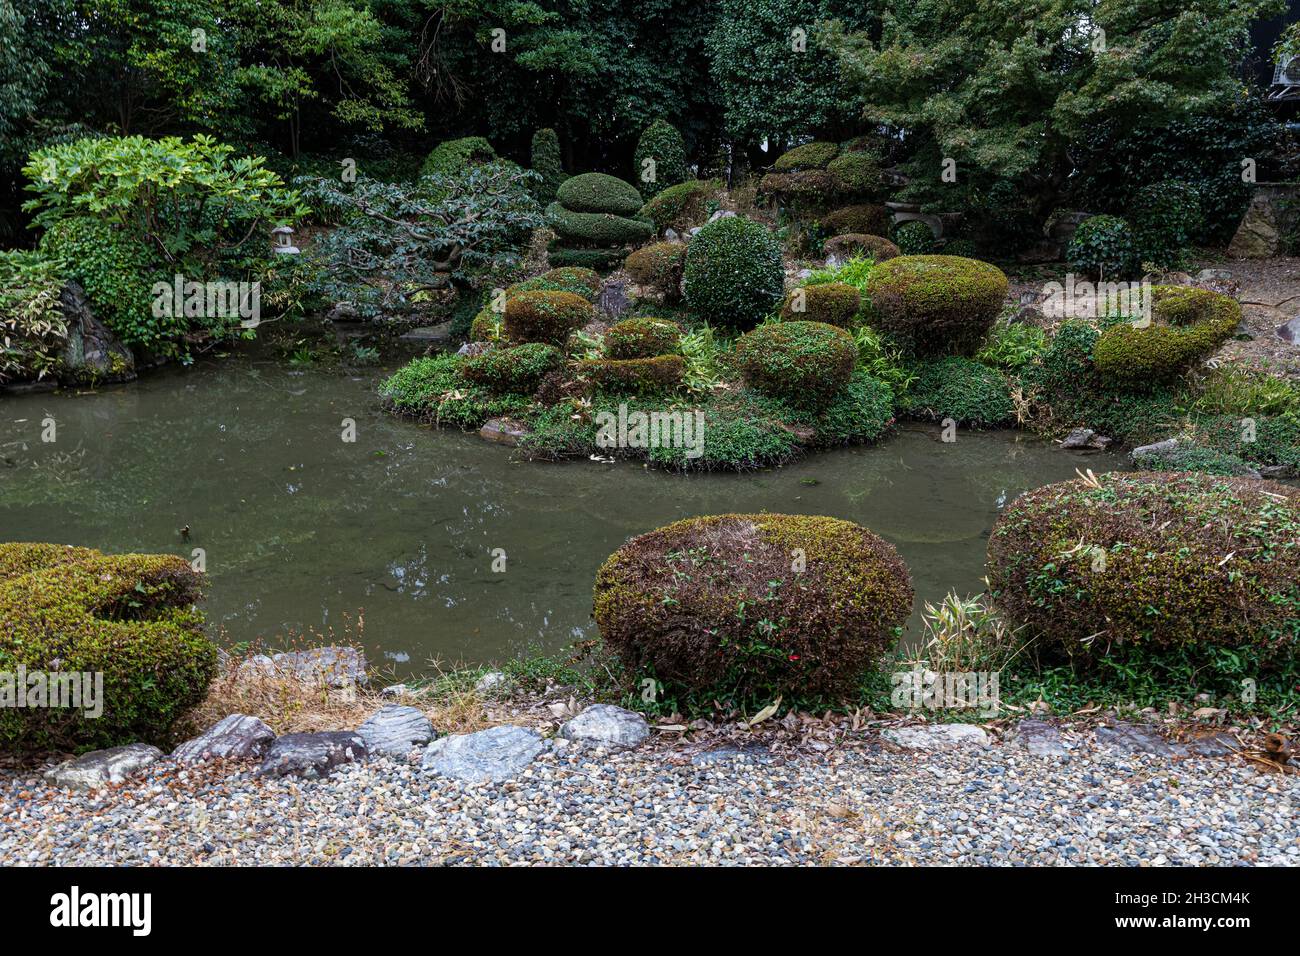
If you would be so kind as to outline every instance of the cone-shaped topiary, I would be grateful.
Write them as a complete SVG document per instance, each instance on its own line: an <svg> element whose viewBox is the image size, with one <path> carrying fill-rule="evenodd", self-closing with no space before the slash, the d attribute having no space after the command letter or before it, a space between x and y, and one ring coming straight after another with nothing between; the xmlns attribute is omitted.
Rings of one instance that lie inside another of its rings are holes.
<svg viewBox="0 0 1300 956"><path fill-rule="evenodd" d="M559 188L567 177L562 168L560 145L556 132L548 127L535 131L531 144L531 168L542 178L532 186L534 196L541 204L546 205L553 201Z"/></svg>
<svg viewBox="0 0 1300 956"><path fill-rule="evenodd" d="M853 337L844 329L818 322L794 321L764 324L741 337L736 344L736 363L747 384L761 392L783 399L800 408L817 409L826 406L851 379L857 358L857 350Z"/></svg>
<svg viewBox="0 0 1300 956"><path fill-rule="evenodd" d="M987 572L994 599L1013 624L1072 656L1097 658L1127 644L1162 649L1205 646L1254 649L1267 654L1294 654L1300 631L1300 490L1270 481L1186 473L1113 472L1094 479L1077 479L1040 487L1017 498L1002 514L990 535Z"/></svg>
<svg viewBox="0 0 1300 956"><path fill-rule="evenodd" d="M679 704L711 706L714 699L744 707L765 704L782 695L788 702L847 696L890 646L911 611L913 592L908 570L892 546L859 525L833 518L771 514L736 514L686 519L632 539L605 562L596 578L594 615L605 646L617 655L632 680L660 680L666 693L688 697Z"/></svg>
<svg viewBox="0 0 1300 956"><path fill-rule="evenodd" d="M982 261L950 256L933 255L929 256L900 256L879 264L871 271L865 291L870 302L872 323L882 331L893 334L921 355L972 354L979 348L1001 309L1009 286L1007 278L998 268Z"/></svg>
<svg viewBox="0 0 1300 956"><path fill-rule="evenodd" d="M503 323L506 336L514 343L539 342L562 347L570 334L593 320L596 315L595 308L584 298L571 292L555 291L526 291L507 299Z"/></svg>
<svg viewBox="0 0 1300 956"><path fill-rule="evenodd" d="M761 224L738 215L718 219L702 227L688 247L684 272L687 304L699 317L712 324L742 330L751 328L773 311L783 294L784 272L779 241Z"/></svg>
<svg viewBox="0 0 1300 956"><path fill-rule="evenodd" d="M650 124L641 135L634 155L633 178L639 187L643 198L648 201L664 189L684 182L689 178L685 144L681 135L675 127L660 118Z"/></svg>

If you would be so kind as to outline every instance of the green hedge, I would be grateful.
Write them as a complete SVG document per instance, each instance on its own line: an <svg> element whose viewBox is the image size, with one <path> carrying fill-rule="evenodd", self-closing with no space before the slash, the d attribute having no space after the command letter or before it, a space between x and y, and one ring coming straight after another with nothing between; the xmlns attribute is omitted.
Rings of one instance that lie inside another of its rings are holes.
<svg viewBox="0 0 1300 956"><path fill-rule="evenodd" d="M879 264L871 273L866 290L872 310L873 324L910 345L919 355L973 354L982 343L1002 308L1009 284L1006 276L996 267L981 261L950 256L908 256L904 255Z"/></svg>
<svg viewBox="0 0 1300 956"><path fill-rule="evenodd" d="M611 175L593 172L570 177L557 189L556 201L567 210L577 213L607 213L619 216L635 216L644 204L641 195L633 185Z"/></svg>
<svg viewBox="0 0 1300 956"><path fill-rule="evenodd" d="M463 374L467 380L496 392L507 393L530 393L536 390L547 374L562 367L564 363L564 353L553 345L534 342L503 348L494 349L465 361Z"/></svg>
<svg viewBox="0 0 1300 956"><path fill-rule="evenodd" d="M702 227L688 247L684 272L687 305L702 319L714 325L741 330L751 328L773 311L782 297L784 282L784 269L779 242L762 224L739 216L720 218Z"/></svg>
<svg viewBox="0 0 1300 956"><path fill-rule="evenodd" d="M799 408L824 408L851 379L857 359L857 350L853 337L842 328L814 321L791 321L764 324L741 337L736 344L736 364L748 385L766 394L781 398Z"/></svg>

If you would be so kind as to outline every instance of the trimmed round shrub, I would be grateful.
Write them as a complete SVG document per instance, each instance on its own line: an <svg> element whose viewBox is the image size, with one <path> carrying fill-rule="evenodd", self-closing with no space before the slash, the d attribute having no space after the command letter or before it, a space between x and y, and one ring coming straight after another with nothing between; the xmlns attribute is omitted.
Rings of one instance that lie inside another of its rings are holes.
<svg viewBox="0 0 1300 956"><path fill-rule="evenodd" d="M850 233L859 234L883 235L889 232L890 214L884 205L870 204L860 204L838 208L821 218L820 224L831 236Z"/></svg>
<svg viewBox="0 0 1300 956"><path fill-rule="evenodd" d="M1075 231L1067 247L1066 258L1072 269L1091 276L1118 280L1137 273L1142 265L1132 229L1126 220L1112 215L1097 215L1084 220Z"/></svg>
<svg viewBox="0 0 1300 956"><path fill-rule="evenodd" d="M899 248L890 240L880 236L860 233L846 233L825 239L822 252L828 257L833 256L844 259L859 255L867 256L879 263L901 255Z"/></svg>
<svg viewBox="0 0 1300 956"><path fill-rule="evenodd" d="M722 185L716 180L689 180L679 184L668 187L649 200L640 210L638 218L647 219L653 222L657 234L662 235L665 230L671 228L681 233L704 222L710 214L708 203L719 194Z"/></svg>
<svg viewBox="0 0 1300 956"><path fill-rule="evenodd" d="M674 302L681 298L681 283L687 249L687 244L680 242L659 242L642 247L627 257L623 267L638 284L649 287L662 295L667 302Z"/></svg>
<svg viewBox="0 0 1300 956"><path fill-rule="evenodd" d="M856 196L869 199L878 199L884 194L886 186L885 176L873 156L865 152L851 152L840 155L827 165L826 170L834 180L837 191L846 196Z"/></svg>
<svg viewBox="0 0 1300 956"><path fill-rule="evenodd" d="M421 175L456 175L469 166L490 162L498 157L495 150L487 140L481 137L466 137L442 142L432 150L422 165Z"/></svg>
<svg viewBox="0 0 1300 956"><path fill-rule="evenodd" d="M631 318L613 324L606 331L604 338L604 349L607 356L616 360L651 358L676 352L681 338L682 330L676 323L656 318Z"/></svg>
<svg viewBox="0 0 1300 956"><path fill-rule="evenodd" d="M685 519L632 539L609 558L596 575L594 615L605 646L617 656L633 680L656 678L668 693L688 695L686 703L710 706L714 699L746 707L784 697L788 702L851 695L866 672L885 655L911 611L913 591L907 568L891 545L861 526L834 518L769 514L732 514Z"/></svg>
<svg viewBox="0 0 1300 956"><path fill-rule="evenodd" d="M980 347L1001 309L1009 286L1007 277L996 267L982 261L950 256L898 256L876 266L870 275L866 291L872 310L872 324L909 345L918 355L972 354Z"/></svg>
<svg viewBox="0 0 1300 956"><path fill-rule="evenodd" d="M809 322L823 323L843 328L851 328L861 307L861 294L857 288L846 283L829 282L815 285L798 287L788 292L782 305L781 318L787 322L805 320Z"/></svg>
<svg viewBox="0 0 1300 956"><path fill-rule="evenodd" d="M702 319L714 325L740 330L750 329L773 311L783 294L784 272L779 241L761 224L740 216L720 218L702 227L688 246L684 272L687 305Z"/></svg>
<svg viewBox="0 0 1300 956"><path fill-rule="evenodd" d="M591 246L625 246L646 241L653 236L653 227L645 221L611 213L585 212L573 211L556 202L547 207L546 212L557 235L569 243Z"/></svg>
<svg viewBox="0 0 1300 956"><path fill-rule="evenodd" d="M748 385L763 393L777 397L803 408L821 408L828 404L850 380L858 356L854 338L842 328L814 321L766 323L743 336L736 343L736 364Z"/></svg>
<svg viewBox="0 0 1300 956"><path fill-rule="evenodd" d="M685 374L685 360L679 355L659 355L654 357L625 359L592 359L579 362L579 370L597 389L607 392L623 394L628 393L644 394L673 390L681 384Z"/></svg>
<svg viewBox="0 0 1300 956"><path fill-rule="evenodd" d="M468 337L470 342L495 342L501 339L503 335L503 316L488 308L484 308L475 315L470 325Z"/></svg>
<svg viewBox="0 0 1300 956"><path fill-rule="evenodd" d="M840 196L839 186L835 177L825 170L812 169L786 173L768 173L759 181L758 194L781 202L799 212L806 213L823 210L835 204Z"/></svg>
<svg viewBox="0 0 1300 956"><path fill-rule="evenodd" d="M571 292L531 291L521 293L506 300L504 316L504 329L508 338L515 343L539 342L562 347L570 334L595 319L596 313L591 303L582 297Z"/></svg>
<svg viewBox="0 0 1300 956"><path fill-rule="evenodd" d="M1072 656L1099 657L1124 645L1140 645L1160 650L1208 646L1293 654L1300 634L1300 578L1295 571L1300 550L1300 490L1274 482L1188 473L1110 473L1093 481L1077 479L1044 486L1020 496L1002 513L991 534L988 551L988 579L998 607L1012 622Z"/></svg>
<svg viewBox="0 0 1300 956"><path fill-rule="evenodd" d="M1139 328L1131 322L1121 322L1105 329L1097 339L1092 360L1105 387L1131 391L1147 391L1172 383L1194 365L1208 357L1236 332L1242 316L1240 305L1230 297L1210 290L1181 286L1154 286L1151 290L1152 324Z"/></svg>
<svg viewBox="0 0 1300 956"><path fill-rule="evenodd" d="M689 176L685 143L680 132L665 120L656 119L645 129L640 138L634 156L633 177L645 199L649 200L664 189L685 182ZM647 179L653 173L653 178Z"/></svg>
<svg viewBox="0 0 1300 956"><path fill-rule="evenodd" d="M577 213L608 213L620 216L632 216L638 213L643 204L642 196L633 185L614 176L595 172L582 174L568 178L557 190L556 199L565 209Z"/></svg>
<svg viewBox="0 0 1300 956"><path fill-rule="evenodd" d="M563 268L579 268L590 271L607 272L613 269L626 258L629 253L628 247L594 248L571 248L561 246L551 242L548 246L548 261L553 266Z"/></svg>
<svg viewBox="0 0 1300 956"><path fill-rule="evenodd" d="M961 426L980 428L1008 424L1014 417L1015 409L1005 377L996 370L966 357L950 356L920 363L915 379L899 403L900 412L910 417L936 421L951 419Z"/></svg>
<svg viewBox="0 0 1300 956"><path fill-rule="evenodd" d="M467 380L496 392L526 394L534 392L548 373L561 367L564 362L564 353L555 346L536 342L494 349L465 361L462 374Z"/></svg>
<svg viewBox="0 0 1300 956"><path fill-rule="evenodd" d="M897 225L893 231L894 242L904 255L921 255L933 252L937 244L934 234L929 225L922 221L916 220L908 220Z"/></svg>
<svg viewBox="0 0 1300 956"><path fill-rule="evenodd" d="M21 666L29 673L103 673L102 715L88 718L84 707L0 707L0 747L12 751L68 751L103 748L141 741L169 745L172 725L202 699L217 667L217 647L202 633L202 617L194 605L201 600L201 575L176 555L106 555L94 550L49 544L0 543L0 672L13 673Z"/></svg>
<svg viewBox="0 0 1300 956"><path fill-rule="evenodd" d="M815 141L792 148L779 157L773 164L773 169L777 172L787 172L805 169L824 168L839 154L839 146L833 142Z"/></svg>
<svg viewBox="0 0 1300 956"><path fill-rule="evenodd" d="M542 178L533 185L534 198L544 205L553 201L560 186L568 178L562 168L560 144L556 132L550 128L541 128L534 133L531 143L531 168Z"/></svg>
<svg viewBox="0 0 1300 956"><path fill-rule="evenodd" d="M597 272L589 268L573 267L558 267L526 280L513 284L505 289L507 299L521 292L530 291L562 291L574 293L594 303L603 289L603 281Z"/></svg>

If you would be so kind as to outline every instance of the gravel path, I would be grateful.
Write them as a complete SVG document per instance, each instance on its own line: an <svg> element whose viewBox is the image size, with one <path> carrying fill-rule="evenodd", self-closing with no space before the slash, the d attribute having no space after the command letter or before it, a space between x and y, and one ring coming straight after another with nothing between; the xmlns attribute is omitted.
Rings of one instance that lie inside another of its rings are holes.
<svg viewBox="0 0 1300 956"><path fill-rule="evenodd" d="M417 764L381 759L342 767L325 781L254 778L246 767L214 766L184 770L164 760L121 787L89 794L52 790L34 774L0 773L0 864L293 864L297 865L594 863L599 864L1217 864L1300 865L1300 776L1261 772L1238 758L1170 758L1113 751L1067 730L1068 757L1032 757L1016 742L932 752L903 752L867 733L824 751L722 748L709 754L688 743L659 740L634 751L612 754L575 745L552 746L520 775L505 784L470 786L422 773Z"/></svg>

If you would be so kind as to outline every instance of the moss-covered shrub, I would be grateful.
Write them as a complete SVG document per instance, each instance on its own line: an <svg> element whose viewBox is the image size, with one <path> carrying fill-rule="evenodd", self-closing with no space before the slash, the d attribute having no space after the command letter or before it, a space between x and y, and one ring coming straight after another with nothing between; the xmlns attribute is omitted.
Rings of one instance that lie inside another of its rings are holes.
<svg viewBox="0 0 1300 956"><path fill-rule="evenodd" d="M606 331L604 339L605 354L612 359L630 359L651 358L676 352L683 331L675 322L654 318L631 318L613 324Z"/></svg>
<svg viewBox="0 0 1300 956"><path fill-rule="evenodd" d="M879 263L901 255L899 248L891 241L881 236L859 233L845 233L826 239L823 245L823 252L827 257L834 256L844 259L857 255L867 256Z"/></svg>
<svg viewBox="0 0 1300 956"><path fill-rule="evenodd" d="M570 177L557 190L556 200L567 210L580 213L608 213L621 216L635 216L643 205L643 198L633 185L612 175L592 172Z"/></svg>
<svg viewBox="0 0 1300 956"><path fill-rule="evenodd" d="M578 363L579 371L599 390L615 394L638 394L657 393L676 389L681 383L685 374L685 361L681 355L659 355L654 357L625 359L588 359Z"/></svg>
<svg viewBox="0 0 1300 956"><path fill-rule="evenodd" d="M1100 658L1114 645L1141 645L1156 649L1211 646L1293 654L1300 635L1300 491L1280 484L1255 479L1141 472L1105 474L1094 482L1078 479L1042 487L1019 497L1000 517L990 537L987 573L998 607L1017 625L1071 655Z"/></svg>
<svg viewBox="0 0 1300 956"><path fill-rule="evenodd" d="M738 215L719 219L702 227L688 247L684 272L687 305L701 318L714 325L741 330L751 328L769 314L781 299L784 282L784 272L779 241L761 224Z"/></svg>
<svg viewBox="0 0 1300 956"><path fill-rule="evenodd" d="M567 209L557 202L547 207L547 214L558 237L568 243L599 247L622 247L648 240L653 236L652 227L645 221L611 213L580 212Z"/></svg>
<svg viewBox="0 0 1300 956"><path fill-rule="evenodd" d="M773 164L773 169L777 172L787 172L805 169L824 168L839 154L839 146L833 142L814 141L793 148L778 157Z"/></svg>
<svg viewBox="0 0 1300 956"><path fill-rule="evenodd" d="M741 337L736 344L736 364L748 385L763 393L781 398L799 408L824 408L848 382L852 376L857 357L857 350L852 336L842 328L814 321L793 321L764 324Z"/></svg>
<svg viewBox="0 0 1300 956"><path fill-rule="evenodd" d="M1009 286L1007 278L997 267L977 260L937 255L933 256L900 256L880 264L872 271L867 288L875 325L910 345L920 356L949 353L972 354L980 346L1000 311Z"/></svg>
<svg viewBox="0 0 1300 956"><path fill-rule="evenodd" d="M628 247L618 246L603 248L566 247L557 242L551 242L547 248L549 265L559 268L578 268L590 271L608 272L624 261L629 252Z"/></svg>
<svg viewBox="0 0 1300 956"><path fill-rule="evenodd" d="M906 394L899 401L900 412L910 417L936 421L950 419L965 427L983 428L1007 424L1013 420L1015 409L1006 380L998 371L966 357L950 356L921 362L916 369L916 377Z"/></svg>
<svg viewBox="0 0 1300 956"><path fill-rule="evenodd" d="M889 212L883 205L871 204L860 204L837 208L821 218L820 223L829 235L854 234L884 235L888 233L890 220Z"/></svg>
<svg viewBox="0 0 1300 956"><path fill-rule="evenodd" d="M937 244L934 234L927 223L917 220L907 220L897 225L893 231L893 240L903 255L924 255L934 252Z"/></svg>
<svg viewBox="0 0 1300 956"><path fill-rule="evenodd" d="M568 292L531 291L521 293L505 301L504 326L507 337L514 343L539 342L562 347L570 334L593 320L596 314L590 302L578 295Z"/></svg>
<svg viewBox="0 0 1300 956"><path fill-rule="evenodd" d="M758 196L784 204L790 210L801 215L812 215L833 207L841 198L838 180L827 170L809 169L792 172L765 174L759 182Z"/></svg>
<svg viewBox="0 0 1300 956"><path fill-rule="evenodd" d="M537 342L533 342L514 346L490 350L465 362L463 373L467 380L496 392L526 394L534 392L547 374L563 366L565 354L555 346Z"/></svg>
<svg viewBox="0 0 1300 956"><path fill-rule="evenodd" d="M470 325L468 336L470 342L497 342L504 336L503 315L495 312L489 308L484 308L475 315Z"/></svg>
<svg viewBox="0 0 1300 956"><path fill-rule="evenodd" d="M603 281L597 272L589 268L573 267L558 267L526 280L508 286L505 291L507 299L521 292L532 291L561 291L574 293L594 303L599 296L603 287Z"/></svg>
<svg viewBox="0 0 1300 956"><path fill-rule="evenodd" d="M681 283L688 245L681 242L660 242L650 244L635 251L626 258L624 268L636 283L650 288L662 295L666 302L672 303L681 299Z"/></svg>
<svg viewBox="0 0 1300 956"><path fill-rule="evenodd" d="M441 143L433 149L423 163L421 170L421 175L454 175L461 172L468 166L486 163L498 158L495 150L487 140L481 137L466 137Z"/></svg>
<svg viewBox="0 0 1300 956"><path fill-rule="evenodd" d="M380 385L379 394L385 406L395 413L418 421L476 431L490 418L505 416L520 416L528 411L532 399L513 393L497 393L468 381L464 376L464 363L461 357L450 352L416 359L399 369Z"/></svg>
<svg viewBox="0 0 1300 956"><path fill-rule="evenodd" d="M1191 367L1206 358L1235 333L1242 316L1240 305L1230 297L1208 290L1182 286L1154 286L1151 291L1152 323L1141 328L1132 322L1121 322L1104 329L1096 343L1092 360L1106 387L1134 391L1147 391L1174 381Z"/></svg>
<svg viewBox="0 0 1300 956"><path fill-rule="evenodd" d="M1066 251L1067 262L1074 270L1091 276L1117 280L1123 279L1140 271L1141 261L1133 230L1126 220L1112 215L1098 215L1084 220L1074 232Z"/></svg>
<svg viewBox="0 0 1300 956"><path fill-rule="evenodd" d="M15 673L20 665L26 672L103 674L102 714L91 719L81 707L0 707L0 746L7 750L26 751L93 749L142 741L167 744L173 723L201 700L216 670L217 647L202 633L202 617L193 605L201 599L201 577L185 560L169 555L106 555L87 549L44 544L4 543L0 551L0 672Z"/></svg>
<svg viewBox="0 0 1300 956"><path fill-rule="evenodd" d="M846 696L888 649L911 610L913 592L908 570L892 546L864 528L835 518L763 514L711 516L687 519L630 540L607 560L596 576L594 615L606 648L616 654L633 680L655 678L684 706L709 705L715 699L748 707L783 697L787 702Z"/></svg>
<svg viewBox="0 0 1300 956"><path fill-rule="evenodd" d="M794 288L786 296L781 308L781 318L787 322L804 320L817 323L823 323L847 329L855 325L855 319L861 307L861 294L857 288L849 284L840 282L828 282Z"/></svg>
<svg viewBox="0 0 1300 956"><path fill-rule="evenodd" d="M540 204L545 205L553 201L560 186L567 177L562 167L560 145L556 132L549 128L541 128L534 133L531 143L531 167L541 177L532 187L534 197Z"/></svg>
<svg viewBox="0 0 1300 956"><path fill-rule="evenodd" d="M1176 180L1164 180L1144 185L1138 190L1134 198L1132 214L1134 242L1141 262L1150 263L1162 269L1178 269L1186 266L1194 237L1204 230L1200 193L1190 184Z"/></svg>
<svg viewBox="0 0 1300 956"><path fill-rule="evenodd" d="M664 189L685 182L689 177L685 144L680 132L665 120L656 119L645 129L640 138L634 155L633 178L638 185L644 199L648 201Z"/></svg>
<svg viewBox="0 0 1300 956"><path fill-rule="evenodd" d="M841 195L870 200L877 200L883 197L886 187L885 175L873 157L867 152L852 152L840 155L827 165L826 172L833 178L836 189Z"/></svg>
<svg viewBox="0 0 1300 956"><path fill-rule="evenodd" d="M665 230L671 228L681 233L704 222L710 214L709 203L720 193L721 185L718 180L689 180L680 184L668 187L656 195L643 206L637 218L653 221L656 233L662 235Z"/></svg>

